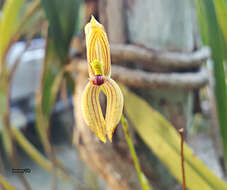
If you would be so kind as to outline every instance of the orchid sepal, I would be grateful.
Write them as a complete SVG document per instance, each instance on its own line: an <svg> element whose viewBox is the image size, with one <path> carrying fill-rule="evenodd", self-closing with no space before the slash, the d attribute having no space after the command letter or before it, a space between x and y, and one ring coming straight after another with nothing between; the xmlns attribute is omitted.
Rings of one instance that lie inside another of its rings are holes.
<svg viewBox="0 0 227 190"><path fill-rule="evenodd" d="M123 96L121 91L119 87L115 81L110 78L111 72L110 51L108 39L103 26L97 22L93 16L90 22L85 26L85 30L87 51L87 56L89 77L89 81L84 91L82 100L82 111L84 119L86 123L94 133L98 136L101 141L106 142L106 135L112 143L112 137L115 130L120 120L122 114L123 108ZM99 95L102 89L107 98L107 102L105 118L104 118L100 104L99 99Z"/></svg>

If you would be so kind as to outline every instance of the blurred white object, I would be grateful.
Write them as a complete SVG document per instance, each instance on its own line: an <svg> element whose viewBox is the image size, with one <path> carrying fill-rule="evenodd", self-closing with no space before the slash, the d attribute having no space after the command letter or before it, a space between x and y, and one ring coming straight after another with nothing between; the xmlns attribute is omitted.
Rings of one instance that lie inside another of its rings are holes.
<svg viewBox="0 0 227 190"><path fill-rule="evenodd" d="M10 117L11 125L14 127L22 127L26 125L27 121L27 119L23 112L16 108L12 109L11 108L11 113Z"/></svg>
<svg viewBox="0 0 227 190"><path fill-rule="evenodd" d="M18 57L23 53L22 58L21 56L20 62L15 73L14 74L13 78L11 96L12 100L16 100L27 97L30 95L34 94L38 87L42 68L42 64L44 56L45 51L44 48L44 43L45 43L43 39L34 39L36 40L32 40L31 45L30 45L28 50L24 53L23 54L26 45L25 42L19 42L14 45L13 46L10 51L7 58L7 63L10 69L14 65Z"/></svg>

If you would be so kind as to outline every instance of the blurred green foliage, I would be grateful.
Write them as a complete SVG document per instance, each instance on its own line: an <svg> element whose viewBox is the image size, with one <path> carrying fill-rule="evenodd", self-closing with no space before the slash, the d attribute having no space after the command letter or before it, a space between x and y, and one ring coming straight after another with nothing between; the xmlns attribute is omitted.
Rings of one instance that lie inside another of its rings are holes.
<svg viewBox="0 0 227 190"><path fill-rule="evenodd" d="M227 57L227 40L225 41L227 34L227 5L226 1L222 0L213 0L215 1L207 0L195 0L195 3L197 11L201 34L203 41L203 43L210 46L212 51L212 59L213 63L212 65L215 84L214 88L215 92L216 102L219 122L224 154L226 166L227 164L227 105L227 89L225 81L224 61Z"/></svg>
<svg viewBox="0 0 227 190"><path fill-rule="evenodd" d="M0 21L0 82L0 124L3 128L2 138L4 143L7 154L11 159L15 153L13 141L14 138L18 143L31 157L35 161L42 167L47 170L52 171L52 163L44 158L31 144L23 135L20 131L10 125L10 97L12 77L14 68L9 70L6 63L6 57L13 43L20 39L24 33L29 31L32 35L41 30L42 23L40 23L40 18L43 19L40 9L41 8L39 0L34 1L16 0L7 0L4 5L2 12L2 17ZM44 10L47 14L47 18L49 21L49 30L47 38L46 55L44 63L43 76L41 82L41 91L38 92L38 99L40 102L41 109L37 106L40 111L37 118L38 122L39 131L41 135L44 146L48 155L51 150L51 146L48 139L48 134L49 118L59 90L61 82L65 74L63 66L67 63L68 59L70 45L78 17L77 17L80 1L71 0L67 1L47 1L43 0L42 3ZM5 178L1 177L1 182L7 190L10 185ZM61 170L57 170L56 174L59 175L68 180L68 178ZM56 162L60 168L65 168L57 159ZM36 31L33 26L37 26L39 24L38 30ZM17 160L15 157L11 160ZM30 22L32 20L35 22Z"/></svg>

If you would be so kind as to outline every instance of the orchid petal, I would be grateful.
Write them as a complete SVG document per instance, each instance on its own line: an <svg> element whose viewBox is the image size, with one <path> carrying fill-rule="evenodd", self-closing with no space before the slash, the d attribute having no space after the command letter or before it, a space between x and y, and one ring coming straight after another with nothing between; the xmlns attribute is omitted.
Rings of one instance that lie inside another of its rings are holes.
<svg viewBox="0 0 227 190"><path fill-rule="evenodd" d="M97 60L101 63L103 72L105 76L110 76L111 70L111 66L110 51L108 39L104 28L92 15L91 21L85 26L86 43L87 51L87 59L88 63L93 63L93 61ZM89 67L89 76L91 77L95 75L95 74L90 64L89 64L88 69Z"/></svg>
<svg viewBox="0 0 227 190"><path fill-rule="evenodd" d="M102 89L106 95L107 99L107 105L105 118L106 124L106 129L107 135L110 141L112 141L112 137L115 129L120 120L122 114L123 106L123 96L121 91L119 87L115 81L109 78L107 78L106 82L102 85Z"/></svg>
<svg viewBox="0 0 227 190"><path fill-rule="evenodd" d="M89 82L85 88L84 92L83 93L82 106L82 110L85 122L89 127L99 138L101 140L105 143L106 141L106 136L105 121L102 112L99 100L100 89L101 90L99 86L93 85Z"/></svg>

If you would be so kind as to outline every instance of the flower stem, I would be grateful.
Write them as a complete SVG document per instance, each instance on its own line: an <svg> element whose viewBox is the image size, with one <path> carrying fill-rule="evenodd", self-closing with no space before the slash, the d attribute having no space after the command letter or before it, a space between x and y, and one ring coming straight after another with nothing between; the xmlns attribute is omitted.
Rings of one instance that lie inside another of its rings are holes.
<svg viewBox="0 0 227 190"><path fill-rule="evenodd" d="M140 164L136 153L135 148L134 146L131 138L128 131L128 123L126 119L122 113L121 120L121 121L125 137L126 140L128 145L131 152L132 157L134 162L134 164L139 180L139 181L141 185L142 190L152 190L152 188L151 188L147 179L141 170Z"/></svg>

